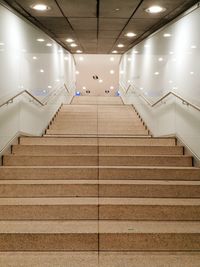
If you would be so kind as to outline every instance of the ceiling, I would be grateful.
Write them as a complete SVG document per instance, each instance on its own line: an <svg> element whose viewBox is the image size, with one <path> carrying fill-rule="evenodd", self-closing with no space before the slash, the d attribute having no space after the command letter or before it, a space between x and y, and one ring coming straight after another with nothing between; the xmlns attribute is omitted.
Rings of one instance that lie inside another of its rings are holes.
<svg viewBox="0 0 200 267"><path fill-rule="evenodd" d="M121 54L125 52L155 31L173 19L199 1L197 0L39 0L41 1L33 0L6 0L5 2L42 29L44 31L68 50L72 53L76 53L76 49L81 50L86 54L108 54L115 50ZM144 11L151 5L159 5L167 9L166 11L158 14L150 14ZM30 6L39 2L49 6L50 10L44 12L33 10ZM73 38L79 47L73 48L66 41L67 38ZM130 31L138 34L132 38L125 37L125 34ZM126 46L122 48L116 47L120 42Z"/></svg>

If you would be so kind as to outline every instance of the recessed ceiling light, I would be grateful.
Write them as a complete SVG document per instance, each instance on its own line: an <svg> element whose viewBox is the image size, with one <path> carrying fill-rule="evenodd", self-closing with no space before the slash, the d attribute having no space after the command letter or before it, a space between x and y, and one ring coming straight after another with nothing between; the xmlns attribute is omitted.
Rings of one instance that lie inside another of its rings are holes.
<svg viewBox="0 0 200 267"><path fill-rule="evenodd" d="M77 76L79 73L79 71L76 71Z"/></svg>
<svg viewBox="0 0 200 267"><path fill-rule="evenodd" d="M114 74L116 72L114 70L110 70L110 74Z"/></svg>
<svg viewBox="0 0 200 267"><path fill-rule="evenodd" d="M170 51L169 54L172 55L175 53L172 51Z"/></svg>
<svg viewBox="0 0 200 267"><path fill-rule="evenodd" d="M144 45L145 48L149 48L151 46L147 44Z"/></svg>
<svg viewBox="0 0 200 267"><path fill-rule="evenodd" d="M64 56L64 60L66 60L66 61L70 59L66 56L65 58Z"/></svg>
<svg viewBox="0 0 200 267"><path fill-rule="evenodd" d="M99 83L102 83L104 81L101 79L100 78Z"/></svg>
<svg viewBox="0 0 200 267"><path fill-rule="evenodd" d="M37 57L35 56L32 57L33 60L37 60Z"/></svg>
<svg viewBox="0 0 200 267"><path fill-rule="evenodd" d="M121 9L117 8L116 7L115 11L119 11Z"/></svg>
<svg viewBox="0 0 200 267"><path fill-rule="evenodd" d="M171 35L170 33L166 33L162 35L164 36L163 37L167 38L172 36Z"/></svg>
<svg viewBox="0 0 200 267"><path fill-rule="evenodd" d="M42 69L39 70L41 71L39 72L44 73L44 70Z"/></svg>
<svg viewBox="0 0 200 267"><path fill-rule="evenodd" d="M86 87L85 86L81 87L84 89L82 90L86 90Z"/></svg>
<svg viewBox="0 0 200 267"><path fill-rule="evenodd" d="M128 79L128 83L131 83L130 79L129 81Z"/></svg>
<svg viewBox="0 0 200 267"><path fill-rule="evenodd" d="M53 45L51 43L47 43L46 46L51 47Z"/></svg>
<svg viewBox="0 0 200 267"><path fill-rule="evenodd" d="M0 46L4 46L5 44L2 42L0 42Z"/></svg>
<svg viewBox="0 0 200 267"><path fill-rule="evenodd" d="M141 87L140 86L140 90L143 90L145 88Z"/></svg>
<svg viewBox="0 0 200 267"><path fill-rule="evenodd" d="M196 49L198 47L196 45L192 45L191 47L192 49Z"/></svg>
<svg viewBox="0 0 200 267"><path fill-rule="evenodd" d="M129 56L128 61L131 61L131 58Z"/></svg>
<svg viewBox="0 0 200 267"><path fill-rule="evenodd" d="M159 72L156 72L153 74L158 75L159 75Z"/></svg>
<svg viewBox="0 0 200 267"><path fill-rule="evenodd" d="M122 48L124 47L124 44L118 44L117 47Z"/></svg>
<svg viewBox="0 0 200 267"><path fill-rule="evenodd" d="M166 8L160 7L162 6L155 5L153 6L152 6L144 10L148 13L152 13L153 14L160 13L166 11Z"/></svg>
<svg viewBox="0 0 200 267"><path fill-rule="evenodd" d="M83 57L79 57L79 60L82 61L85 59Z"/></svg>
<svg viewBox="0 0 200 267"><path fill-rule="evenodd" d="M56 82L59 82L61 80L57 79L56 78Z"/></svg>
<svg viewBox="0 0 200 267"><path fill-rule="evenodd" d="M134 54L138 54L140 52L136 50L133 51Z"/></svg>
<svg viewBox="0 0 200 267"><path fill-rule="evenodd" d="M41 38L38 38L37 41L40 42L44 42L45 40Z"/></svg>
<svg viewBox="0 0 200 267"><path fill-rule="evenodd" d="M162 62L163 60L163 58L161 57L157 59L159 60L158 61Z"/></svg>
<svg viewBox="0 0 200 267"><path fill-rule="evenodd" d="M132 32L129 32L125 34L125 36L130 37L135 37L136 35L136 34Z"/></svg>
<svg viewBox="0 0 200 267"><path fill-rule="evenodd" d="M117 50L113 50L112 53L116 54L117 52L118 54Z"/></svg>
<svg viewBox="0 0 200 267"><path fill-rule="evenodd" d="M48 88L51 89L53 87L49 85Z"/></svg>
<svg viewBox="0 0 200 267"><path fill-rule="evenodd" d="M114 61L114 57L112 57L111 56L110 61Z"/></svg>
<svg viewBox="0 0 200 267"><path fill-rule="evenodd" d="M114 86L110 86L110 89L113 90L114 88Z"/></svg>
<svg viewBox="0 0 200 267"><path fill-rule="evenodd" d="M176 86L172 88L175 90L179 88Z"/></svg>
<svg viewBox="0 0 200 267"><path fill-rule="evenodd" d="M174 82L171 80L169 80L169 83L172 84Z"/></svg>
<svg viewBox="0 0 200 267"><path fill-rule="evenodd" d="M77 47L77 44L73 43L69 46L73 47Z"/></svg>
<svg viewBox="0 0 200 267"><path fill-rule="evenodd" d="M192 71L189 73L192 75L195 73Z"/></svg>
<svg viewBox="0 0 200 267"><path fill-rule="evenodd" d="M70 43L74 42L74 40L70 38L68 38L67 40L66 38L66 42Z"/></svg>
<svg viewBox="0 0 200 267"><path fill-rule="evenodd" d="M76 53L82 53L82 51L81 50L77 50Z"/></svg>
<svg viewBox="0 0 200 267"><path fill-rule="evenodd" d="M30 7L33 9L39 11L46 11L50 9L50 7L44 4L35 4Z"/></svg>

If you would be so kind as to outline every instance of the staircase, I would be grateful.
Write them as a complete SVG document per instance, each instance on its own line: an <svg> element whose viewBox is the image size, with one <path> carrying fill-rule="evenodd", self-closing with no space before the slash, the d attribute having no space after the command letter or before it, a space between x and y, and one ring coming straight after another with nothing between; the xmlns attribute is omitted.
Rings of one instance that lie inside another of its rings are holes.
<svg viewBox="0 0 200 267"><path fill-rule="evenodd" d="M193 157L184 154L184 147L177 145L176 138L157 138L153 137L133 107L129 105L124 105L118 97L103 98L85 97L74 97L71 105L63 105L43 137L21 137L18 144L12 146L12 153L3 156L3 165L0 170L0 267L52 267L56 266L65 267L200 267L200 169L193 166Z"/></svg>

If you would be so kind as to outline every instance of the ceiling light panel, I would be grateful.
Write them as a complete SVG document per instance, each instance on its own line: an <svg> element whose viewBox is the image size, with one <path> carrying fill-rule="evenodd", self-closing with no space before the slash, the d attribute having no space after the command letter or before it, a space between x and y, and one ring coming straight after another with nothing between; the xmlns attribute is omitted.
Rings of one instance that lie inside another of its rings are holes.
<svg viewBox="0 0 200 267"><path fill-rule="evenodd" d="M42 4L38 3L40 4L35 4L31 5L31 8L35 10L43 12L49 10L50 8L50 7L44 4Z"/></svg>
<svg viewBox="0 0 200 267"><path fill-rule="evenodd" d="M155 14L165 12L166 10L166 8L156 5L152 5L154 6L151 6L145 10L147 13Z"/></svg>

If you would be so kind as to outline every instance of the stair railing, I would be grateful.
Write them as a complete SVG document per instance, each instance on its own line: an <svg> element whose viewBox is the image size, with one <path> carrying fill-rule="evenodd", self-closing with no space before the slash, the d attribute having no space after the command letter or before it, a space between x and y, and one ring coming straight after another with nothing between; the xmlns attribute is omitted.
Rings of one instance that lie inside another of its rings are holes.
<svg viewBox="0 0 200 267"><path fill-rule="evenodd" d="M27 90L23 90L18 93L7 100L1 104L0 103L0 108L6 105L13 103L13 100L24 94L26 94L34 100L32 101L36 101L40 106L46 106L48 104L50 97L51 99L52 94L57 95L57 92L60 91L60 92L64 90L65 90L69 93L70 93L68 88L67 87L65 83L64 86L65 87L62 87L57 90L52 92L53 93L49 95L46 101L41 101L32 94Z"/></svg>
<svg viewBox="0 0 200 267"><path fill-rule="evenodd" d="M172 95L176 97L177 98L182 101L182 103L192 107L197 110L200 111L200 107L192 103L181 96L173 91L170 91L164 95L156 101L153 103L148 100L144 95L139 92L138 95L140 97L150 106L153 107L160 103L161 102L169 96ZM132 90L136 92L140 91L132 84L128 84L130 85L126 88L125 87L121 82L120 85L123 89L125 93L125 95L131 90L129 89L134 89Z"/></svg>

